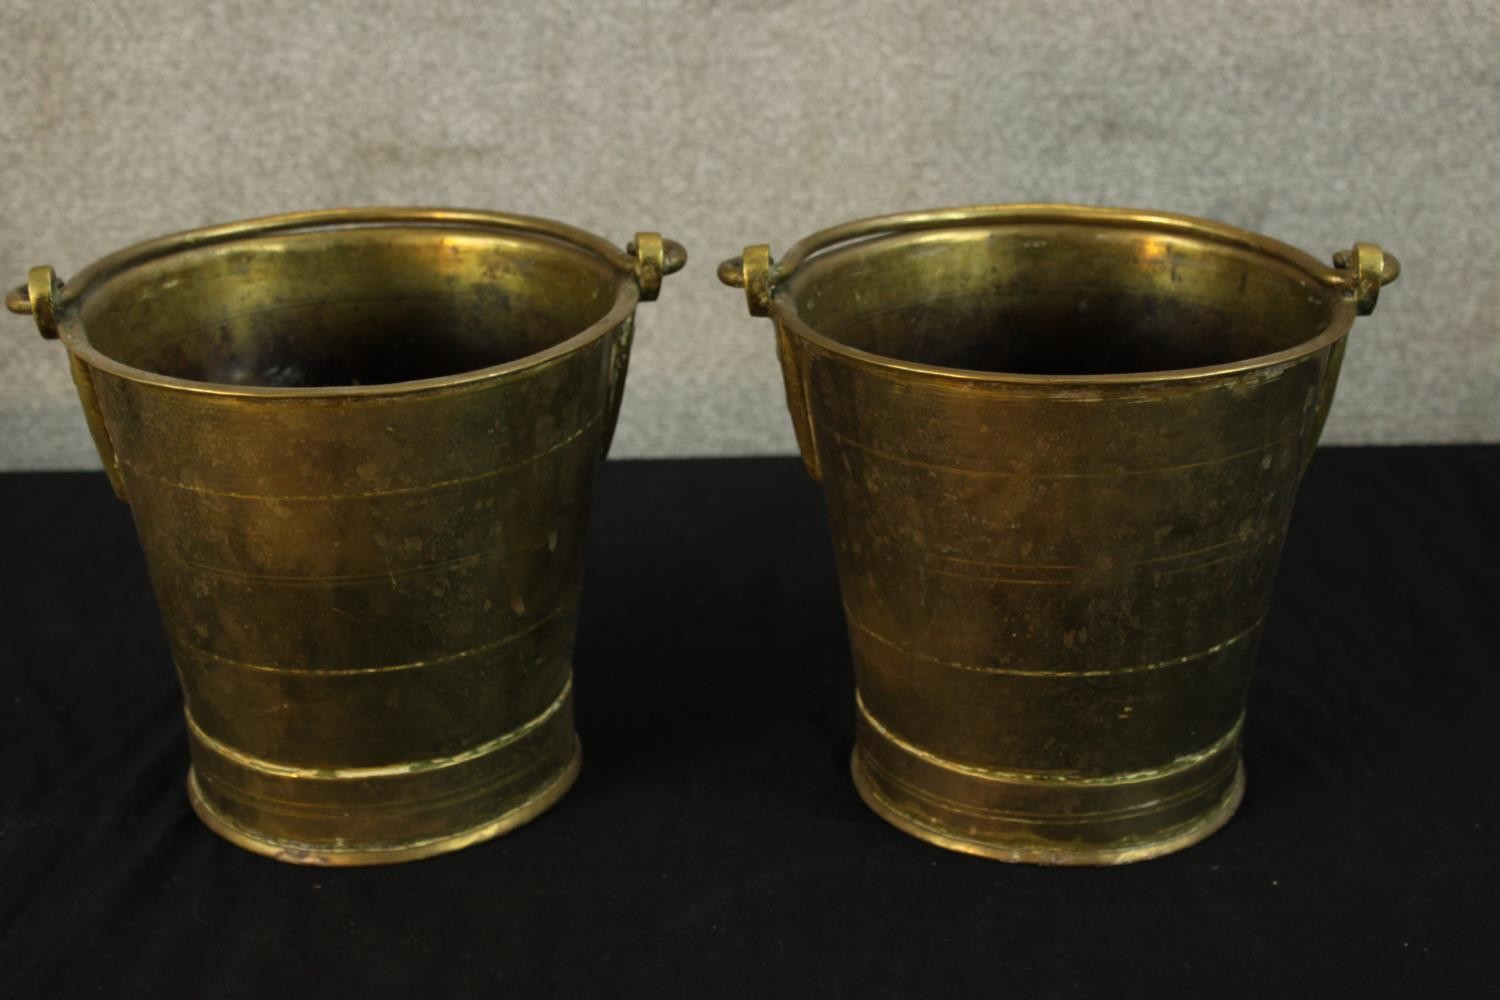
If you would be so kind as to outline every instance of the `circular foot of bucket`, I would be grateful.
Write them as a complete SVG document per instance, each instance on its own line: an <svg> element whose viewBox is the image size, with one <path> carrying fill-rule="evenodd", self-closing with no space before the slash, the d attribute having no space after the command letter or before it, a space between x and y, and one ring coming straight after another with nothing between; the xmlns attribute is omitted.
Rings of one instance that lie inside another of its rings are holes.
<svg viewBox="0 0 1500 1000"><path fill-rule="evenodd" d="M524 802L481 824L459 832L425 840L376 846L362 845L335 848L265 838L234 823L215 810L202 793L195 769L190 768L187 781L190 802L196 814L211 830L239 847L283 862L325 866L355 866L389 864L416 860L454 851L500 836L536 818L556 803L573 785L581 768L581 750L575 742L573 755L561 773Z"/></svg>
<svg viewBox="0 0 1500 1000"><path fill-rule="evenodd" d="M901 831L945 849L1008 862L1066 866L1109 866L1146 860L1182 850L1208 837L1227 823L1242 801L1245 779L1243 763L1235 762L1233 777L1211 808L1186 824L1176 826L1158 837L1082 845L1077 842L1050 841L1034 836L998 836L986 840L942 827L895 804L881 790L885 783L874 776L856 746L851 761L852 779L862 800L882 818Z"/></svg>

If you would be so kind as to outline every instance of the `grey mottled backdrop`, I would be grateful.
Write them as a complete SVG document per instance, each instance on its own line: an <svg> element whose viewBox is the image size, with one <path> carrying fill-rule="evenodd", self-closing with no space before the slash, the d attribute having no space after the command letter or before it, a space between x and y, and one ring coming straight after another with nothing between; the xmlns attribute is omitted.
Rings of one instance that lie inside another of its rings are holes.
<svg viewBox="0 0 1500 1000"><path fill-rule="evenodd" d="M556 217L623 241L637 228L657 228L687 244L694 259L643 314L616 455L659 455L791 451L768 325L746 316L741 297L713 280L714 265L749 241L783 248L815 228L882 211L976 202L1060 200L1178 210L1257 229L1323 255L1360 238L1381 243L1404 260L1405 276L1355 332L1327 440L1391 442L1500 440L1500 167L1500 3L1478 2L1077 0L736 3L693 0L490 2L103 0L68 5L0 0L5 55L0 80L0 278L17 284L30 264L52 262L63 275L125 243L179 229L289 209L373 203L485 207ZM22 317L0 320L0 468L94 465L59 344L42 342Z"/></svg>

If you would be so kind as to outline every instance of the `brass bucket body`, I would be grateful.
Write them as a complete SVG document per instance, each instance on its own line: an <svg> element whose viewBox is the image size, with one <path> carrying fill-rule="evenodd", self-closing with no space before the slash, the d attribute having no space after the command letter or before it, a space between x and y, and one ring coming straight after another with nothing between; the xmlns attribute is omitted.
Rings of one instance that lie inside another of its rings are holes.
<svg viewBox="0 0 1500 1000"><path fill-rule="evenodd" d="M98 262L64 286L44 267L7 301L65 344L90 428L112 483L132 509L184 694L191 757L189 797L203 821L236 844L285 861L325 864L383 863L423 857L492 837L538 815L567 791L580 766L572 712L571 657L591 480L608 446L621 398L636 305L686 259L680 246L645 232L623 252L595 236L541 219L450 210L380 209L300 213L196 231L141 244Z"/></svg>
<svg viewBox="0 0 1500 1000"><path fill-rule="evenodd" d="M851 767L858 792L878 814L907 832L947 848L1004 860L1052 864L1113 864L1154 857L1192 844L1228 821L1243 793L1240 741L1248 683L1297 486L1328 413L1348 330L1399 270L1395 259L1364 243L1329 267L1290 247L1237 229L1183 216L1053 205L1012 205L888 216L838 227L807 238L778 263L763 244L720 266L720 279L745 289L751 312L772 317L796 436L808 469L824 488L856 675L857 739Z"/></svg>

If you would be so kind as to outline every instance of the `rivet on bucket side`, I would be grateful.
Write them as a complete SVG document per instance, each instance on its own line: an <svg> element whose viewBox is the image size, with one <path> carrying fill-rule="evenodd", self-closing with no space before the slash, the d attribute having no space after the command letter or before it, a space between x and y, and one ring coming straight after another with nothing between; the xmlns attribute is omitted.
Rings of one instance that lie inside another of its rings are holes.
<svg viewBox="0 0 1500 1000"><path fill-rule="evenodd" d="M57 301L62 287L53 268L48 265L40 265L29 269L26 285L10 290L6 296L6 307L13 313L32 315L42 336L47 339L57 339L58 331L56 313Z"/></svg>
<svg viewBox="0 0 1500 1000"><path fill-rule="evenodd" d="M1382 286L1393 283L1399 277L1401 269L1399 261L1374 243L1356 243L1352 249L1335 253L1332 261L1337 270L1352 272L1347 278L1347 285L1354 297L1358 315L1369 315L1374 311Z"/></svg>

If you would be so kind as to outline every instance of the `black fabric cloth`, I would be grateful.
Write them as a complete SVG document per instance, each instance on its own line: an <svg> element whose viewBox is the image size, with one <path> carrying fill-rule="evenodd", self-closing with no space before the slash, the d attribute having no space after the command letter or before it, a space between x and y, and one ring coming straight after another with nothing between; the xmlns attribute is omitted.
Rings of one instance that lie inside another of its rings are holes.
<svg viewBox="0 0 1500 1000"><path fill-rule="evenodd" d="M283 865L230 846L197 822L185 799L186 748L176 682L128 511L97 474L0 475L0 994L9 996L394 997L537 995L741 996L1474 995L1497 987L1497 766L1500 762L1500 447L1322 450L1300 494L1253 683L1246 741L1248 792L1238 816L1202 844L1167 858L1115 869L1042 869L949 854L897 832L860 804L848 778L853 681L821 499L795 458L608 463L596 499L575 673L584 773L550 813L510 835L445 857L383 868L330 870Z"/></svg>

